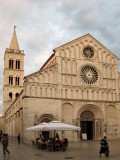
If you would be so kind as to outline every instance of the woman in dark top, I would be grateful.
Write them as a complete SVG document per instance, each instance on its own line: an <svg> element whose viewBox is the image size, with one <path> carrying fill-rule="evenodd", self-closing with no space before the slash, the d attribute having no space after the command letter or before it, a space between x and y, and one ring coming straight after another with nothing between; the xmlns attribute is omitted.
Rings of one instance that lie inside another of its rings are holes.
<svg viewBox="0 0 120 160"><path fill-rule="evenodd" d="M101 139L100 143L101 147L100 148L100 152L98 153L100 153L99 157L101 158L101 154L104 153L107 158L109 155L109 148L108 143L106 139L106 136L104 136L103 139Z"/></svg>

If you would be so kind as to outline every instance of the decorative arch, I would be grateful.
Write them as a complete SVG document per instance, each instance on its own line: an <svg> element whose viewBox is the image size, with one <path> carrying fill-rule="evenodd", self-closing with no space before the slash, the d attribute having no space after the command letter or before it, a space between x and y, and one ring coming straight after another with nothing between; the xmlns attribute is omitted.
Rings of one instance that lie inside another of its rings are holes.
<svg viewBox="0 0 120 160"><path fill-rule="evenodd" d="M83 111L80 116L80 119L85 120L94 120L95 119L94 114L90 111Z"/></svg>
<svg viewBox="0 0 120 160"><path fill-rule="evenodd" d="M66 68L67 64L65 59L62 59L62 73L66 73Z"/></svg>
<svg viewBox="0 0 120 160"><path fill-rule="evenodd" d="M47 78L49 78L49 74L48 71L45 71L44 74L44 83L48 83L49 79Z"/></svg>
<svg viewBox="0 0 120 160"><path fill-rule="evenodd" d="M53 83L54 81L54 74L53 69L50 69L49 74L49 83Z"/></svg>
<svg viewBox="0 0 120 160"><path fill-rule="evenodd" d="M43 73L40 73L39 75L39 79L40 83L44 82L44 78Z"/></svg>
<svg viewBox="0 0 120 160"><path fill-rule="evenodd" d="M77 119L76 119L79 124L81 128L81 132L80 136L81 140L83 138L83 134L86 134L86 138L89 140L96 139L100 139L103 135L103 112L100 110L101 109L93 104L87 104L80 108L77 114Z"/></svg>
<svg viewBox="0 0 120 160"><path fill-rule="evenodd" d="M34 115L34 125L35 125L45 122L47 123L56 119L55 118L53 115L45 113L46 114L36 115L38 114ZM42 134L45 140L48 140L50 136L50 132L48 131L40 131L40 134ZM52 134L52 133L51 132L51 134Z"/></svg>
<svg viewBox="0 0 120 160"><path fill-rule="evenodd" d="M66 57L66 53L64 49L62 49L60 53L61 58L62 57Z"/></svg>
<svg viewBox="0 0 120 160"><path fill-rule="evenodd" d="M113 105L108 105L106 108L106 132L108 137L111 138L115 137L115 139L118 135L118 131L117 133L118 128L117 123L117 111L115 106Z"/></svg>
<svg viewBox="0 0 120 160"><path fill-rule="evenodd" d="M67 65L67 73L70 74L71 74L71 61L68 59L66 63Z"/></svg>
<svg viewBox="0 0 120 160"><path fill-rule="evenodd" d="M111 105L110 105L106 107L106 117L107 119L106 120L109 125L115 125L117 120L116 117L116 110L115 106Z"/></svg>
<svg viewBox="0 0 120 160"><path fill-rule="evenodd" d="M70 48L71 54L71 58L76 58L75 55L75 47L72 45Z"/></svg>
<svg viewBox="0 0 120 160"><path fill-rule="evenodd" d="M90 111L94 114L95 118L102 118L102 120L104 116L103 115L102 109L101 111L100 108L97 106L93 104L88 104L86 105L85 105L78 110L77 115L76 117L79 118L82 112L86 111Z"/></svg>
<svg viewBox="0 0 120 160"><path fill-rule="evenodd" d="M76 44L75 47L75 55L76 59L79 59L80 57L80 49L79 44Z"/></svg>
<svg viewBox="0 0 120 160"><path fill-rule="evenodd" d="M68 46L65 50L66 56L66 58L70 58L71 56L71 52Z"/></svg>
<svg viewBox="0 0 120 160"><path fill-rule="evenodd" d="M39 124L40 123L45 122L49 123L48 122L55 120L55 117L53 115L49 114L42 114L38 119Z"/></svg>
<svg viewBox="0 0 120 160"><path fill-rule="evenodd" d="M72 104L70 103L64 103L62 106L62 118L63 122L72 123L74 116L74 109Z"/></svg>

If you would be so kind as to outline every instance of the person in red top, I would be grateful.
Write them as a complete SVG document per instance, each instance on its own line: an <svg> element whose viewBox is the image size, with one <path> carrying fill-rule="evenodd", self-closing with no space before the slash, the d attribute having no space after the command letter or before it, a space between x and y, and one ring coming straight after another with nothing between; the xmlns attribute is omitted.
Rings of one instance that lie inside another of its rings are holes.
<svg viewBox="0 0 120 160"><path fill-rule="evenodd" d="M56 139L55 143L57 144L61 144L61 140L57 138Z"/></svg>

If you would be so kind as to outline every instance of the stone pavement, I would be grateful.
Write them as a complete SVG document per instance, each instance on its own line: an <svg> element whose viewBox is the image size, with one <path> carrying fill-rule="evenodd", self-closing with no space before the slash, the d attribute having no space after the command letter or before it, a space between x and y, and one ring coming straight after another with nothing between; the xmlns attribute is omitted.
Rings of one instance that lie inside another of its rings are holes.
<svg viewBox="0 0 120 160"><path fill-rule="evenodd" d="M78 160L98 160L102 159L102 160L106 159L106 158L104 156L103 154L102 158L99 158L99 147L100 149L99 141L88 141L74 142L70 142L69 147L67 151L63 151L49 152L46 150L42 150L38 149L34 146L30 145L20 144L20 145L13 141L10 141L9 147L8 147L10 151L10 155L8 155L5 157L3 157L2 149L2 145L0 142L0 160L63 160L67 159ZM108 159L113 160L120 160L120 141L108 141L110 148L110 157Z"/></svg>

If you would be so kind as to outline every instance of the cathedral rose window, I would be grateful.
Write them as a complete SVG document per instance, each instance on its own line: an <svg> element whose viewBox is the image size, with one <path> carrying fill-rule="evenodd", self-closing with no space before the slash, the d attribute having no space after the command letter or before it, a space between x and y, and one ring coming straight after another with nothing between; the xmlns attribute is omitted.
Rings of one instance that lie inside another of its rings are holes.
<svg viewBox="0 0 120 160"><path fill-rule="evenodd" d="M94 52L92 48L90 47L86 47L85 49L84 47L83 54L85 58L90 59L94 57Z"/></svg>
<svg viewBox="0 0 120 160"><path fill-rule="evenodd" d="M98 73L95 67L91 65L87 65L83 67L82 68L80 72L80 76L82 80L83 81L87 84L91 85L92 84L96 83L98 80Z"/></svg>

